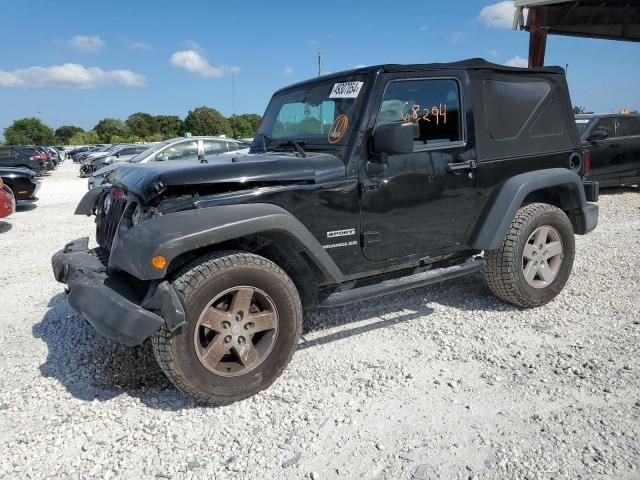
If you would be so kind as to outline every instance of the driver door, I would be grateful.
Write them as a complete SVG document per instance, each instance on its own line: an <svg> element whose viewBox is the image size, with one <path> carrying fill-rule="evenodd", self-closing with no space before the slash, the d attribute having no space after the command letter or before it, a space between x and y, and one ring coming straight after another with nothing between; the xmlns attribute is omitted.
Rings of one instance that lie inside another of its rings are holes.
<svg viewBox="0 0 640 480"><path fill-rule="evenodd" d="M389 74L373 127L384 123L409 121L414 123L414 153L389 156L384 160L371 153L361 164L360 176L361 188L361 228L363 239L363 254L372 261L398 259L412 255L435 256L445 251L457 250L464 241L466 233L475 217L477 196L474 151L467 143L462 86L464 81L454 75L446 78L438 77L396 78Z"/></svg>

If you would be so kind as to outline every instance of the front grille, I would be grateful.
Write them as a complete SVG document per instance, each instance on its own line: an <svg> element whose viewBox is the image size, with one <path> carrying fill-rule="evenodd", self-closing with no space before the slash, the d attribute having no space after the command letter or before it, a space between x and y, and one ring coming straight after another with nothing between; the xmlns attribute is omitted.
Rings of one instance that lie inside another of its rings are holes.
<svg viewBox="0 0 640 480"><path fill-rule="evenodd" d="M112 189L105 194L98 205L97 212L97 222L96 239L99 245L110 252L119 225L127 206L127 196L120 190ZM105 213L105 203L110 201L110 205Z"/></svg>

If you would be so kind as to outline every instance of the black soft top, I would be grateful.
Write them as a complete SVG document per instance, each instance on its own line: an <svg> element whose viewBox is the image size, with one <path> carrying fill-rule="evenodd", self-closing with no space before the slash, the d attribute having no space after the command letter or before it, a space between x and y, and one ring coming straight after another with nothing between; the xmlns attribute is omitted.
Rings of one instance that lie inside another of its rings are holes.
<svg viewBox="0 0 640 480"><path fill-rule="evenodd" d="M473 58L455 62L441 63L413 64L383 64L363 67L334 73L296 83L285 87L278 91L285 90L324 80L362 74L368 75L387 72L414 72L440 70L490 70L495 72L516 73L523 74L528 73L541 74L539 73L564 75L564 69L557 66L542 67L529 69L529 68L512 67L489 62L481 58Z"/></svg>

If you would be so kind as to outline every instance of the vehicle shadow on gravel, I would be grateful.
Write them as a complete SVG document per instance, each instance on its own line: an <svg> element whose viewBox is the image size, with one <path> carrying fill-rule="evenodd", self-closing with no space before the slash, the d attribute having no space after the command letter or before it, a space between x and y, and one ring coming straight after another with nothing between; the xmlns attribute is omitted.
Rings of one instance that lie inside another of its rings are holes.
<svg viewBox="0 0 640 480"><path fill-rule="evenodd" d="M609 187L601 188L599 194L604 196L623 195L627 193L640 193L640 186L619 186L617 187Z"/></svg>
<svg viewBox="0 0 640 480"><path fill-rule="evenodd" d="M0 221L0 234L8 232L12 228L12 224L8 222L2 221Z"/></svg>
<svg viewBox="0 0 640 480"><path fill-rule="evenodd" d="M434 312L439 304L465 311L518 311L516 307L500 301L492 296L484 281L482 274L477 273L438 284L424 287L356 303L351 305L315 310L307 313L305 317L303 339L299 349L304 349L322 345L353 336L379 329L391 327L399 323L426 317ZM349 326L349 324L371 319L375 320L366 324L305 341L304 335L319 332L328 328Z"/></svg>
<svg viewBox="0 0 640 480"><path fill-rule="evenodd" d="M36 203L19 203L21 204L17 204L16 209L17 212L26 212L34 210L38 207Z"/></svg>
<svg viewBox="0 0 640 480"><path fill-rule="evenodd" d="M149 341L139 347L126 347L100 335L87 323L72 311L64 294L60 293L51 298L48 310L40 322L33 326L32 334L46 343L48 348L47 360L39 367L43 376L58 380L74 398L86 401L107 401L125 393L151 408L172 411L197 407L195 403L172 385L157 365ZM433 313L441 305L466 310L510 310L515 309L491 297L480 275L476 274L442 283L345 306L307 312L305 316L303 337L299 349L306 349L375 330L392 327L400 323L424 319ZM326 334L307 341L304 337L311 333L320 333L333 327L343 327L369 320L365 325L359 325Z"/></svg>
<svg viewBox="0 0 640 480"><path fill-rule="evenodd" d="M39 367L43 376L56 379L77 399L88 401L108 401L124 393L139 400L148 407L164 410L174 411L195 406L194 402L179 391L172 385L157 365L149 341L139 347L132 348L123 346L98 334L90 325L72 311L64 294L60 293L52 298L48 304L50 308L39 323L35 324L32 330L33 335L46 343L48 348L47 360Z"/></svg>

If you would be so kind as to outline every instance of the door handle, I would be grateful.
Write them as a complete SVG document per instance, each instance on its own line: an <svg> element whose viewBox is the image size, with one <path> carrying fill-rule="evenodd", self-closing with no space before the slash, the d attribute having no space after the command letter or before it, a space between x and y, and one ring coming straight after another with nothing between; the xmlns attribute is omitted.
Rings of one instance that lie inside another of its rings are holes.
<svg viewBox="0 0 640 480"><path fill-rule="evenodd" d="M477 167L477 160L470 160L463 162L450 163L446 166L449 172L459 172L457 171L476 169Z"/></svg>
<svg viewBox="0 0 640 480"><path fill-rule="evenodd" d="M610 144L610 148L617 148L621 145L618 144Z"/></svg>

